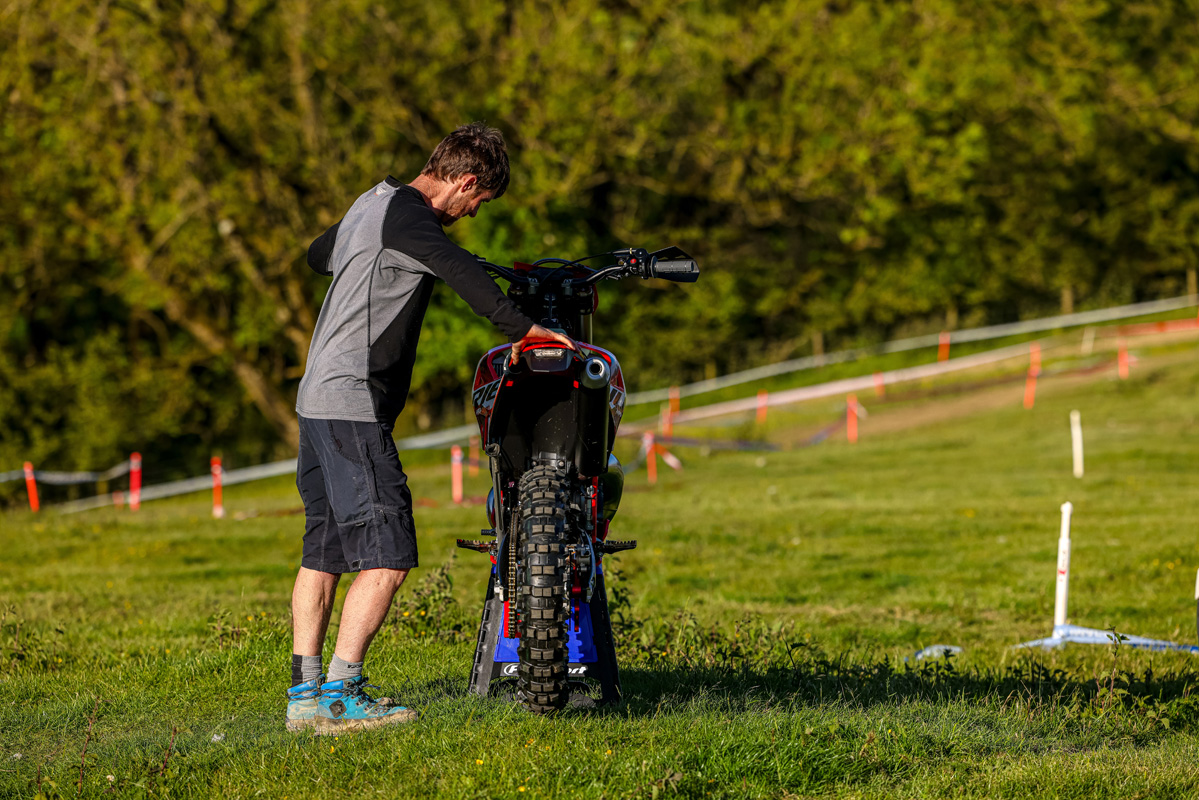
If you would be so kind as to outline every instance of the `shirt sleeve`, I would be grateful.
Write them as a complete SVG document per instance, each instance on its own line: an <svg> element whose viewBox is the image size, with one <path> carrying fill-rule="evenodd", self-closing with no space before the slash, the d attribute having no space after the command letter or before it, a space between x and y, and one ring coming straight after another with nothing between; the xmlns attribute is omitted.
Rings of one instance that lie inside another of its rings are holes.
<svg viewBox="0 0 1199 800"><path fill-rule="evenodd" d="M325 276L332 276L331 256L333 251L340 220L313 241L308 250L307 257L307 262L311 269L318 274Z"/></svg>
<svg viewBox="0 0 1199 800"><path fill-rule="evenodd" d="M489 320L512 341L520 340L534 324L500 289L473 255L449 240L433 213L423 202L418 205L398 195L390 204L383 223L383 246L409 256L424 265L430 273L446 282L470 307L475 313Z"/></svg>

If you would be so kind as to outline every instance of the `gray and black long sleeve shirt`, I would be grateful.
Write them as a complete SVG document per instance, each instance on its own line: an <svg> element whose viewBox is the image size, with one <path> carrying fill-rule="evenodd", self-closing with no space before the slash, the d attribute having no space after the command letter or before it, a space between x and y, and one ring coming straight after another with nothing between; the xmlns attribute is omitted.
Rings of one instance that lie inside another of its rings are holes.
<svg viewBox="0 0 1199 800"><path fill-rule="evenodd" d="M492 322L513 341L520 340L533 324L503 293L471 254L451 242L419 191L390 177L358 198L343 218L312 243L306 260L316 272L334 277L316 324L297 401L296 412L307 418L393 423L406 403L421 325L437 278L441 278L479 314Z"/></svg>

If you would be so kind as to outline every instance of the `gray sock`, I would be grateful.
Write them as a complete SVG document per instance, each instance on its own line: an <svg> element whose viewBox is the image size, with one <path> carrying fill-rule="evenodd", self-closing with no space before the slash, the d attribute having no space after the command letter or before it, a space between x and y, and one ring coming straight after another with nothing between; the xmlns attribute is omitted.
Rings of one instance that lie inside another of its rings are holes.
<svg viewBox="0 0 1199 800"><path fill-rule="evenodd" d="M322 656L303 656L301 668L303 680L307 682L318 678L322 672Z"/></svg>
<svg viewBox="0 0 1199 800"><path fill-rule="evenodd" d="M332 659L326 680L329 682L353 679L361 676L364 662L348 662L343 660L335 654Z"/></svg>
<svg viewBox="0 0 1199 800"><path fill-rule="evenodd" d="M322 671L322 661L321 656L304 656L293 654L292 659L292 685L295 686L316 679Z"/></svg>

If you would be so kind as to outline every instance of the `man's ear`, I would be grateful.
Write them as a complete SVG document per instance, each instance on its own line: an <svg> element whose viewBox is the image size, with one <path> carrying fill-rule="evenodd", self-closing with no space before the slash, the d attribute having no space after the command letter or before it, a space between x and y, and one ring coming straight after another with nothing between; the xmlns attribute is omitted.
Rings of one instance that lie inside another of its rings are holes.
<svg viewBox="0 0 1199 800"><path fill-rule="evenodd" d="M476 188L478 181L477 176L472 173L466 173L458 178L457 183L459 191L463 193L472 193Z"/></svg>

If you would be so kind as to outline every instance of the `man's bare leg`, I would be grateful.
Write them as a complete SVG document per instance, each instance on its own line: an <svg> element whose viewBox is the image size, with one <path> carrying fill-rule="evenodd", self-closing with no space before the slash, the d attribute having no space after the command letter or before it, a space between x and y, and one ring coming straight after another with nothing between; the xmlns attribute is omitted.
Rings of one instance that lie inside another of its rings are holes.
<svg viewBox="0 0 1199 800"><path fill-rule="evenodd" d="M302 656L321 656L340 574L321 572L301 567L297 576L292 598L293 628L293 653Z"/></svg>
<svg viewBox="0 0 1199 800"><path fill-rule="evenodd" d="M409 570L372 569L360 572L348 590L340 622L335 652L325 682L321 687L315 727L317 733L337 733L343 731L365 729L415 720L419 715L417 711L400 705L388 698L373 698L366 693L362 674L363 662L370 644L386 617L395 594Z"/></svg>
<svg viewBox="0 0 1199 800"><path fill-rule="evenodd" d="M371 642L385 619L395 595L406 577L408 570L382 569L373 569L360 572L349 589L345 601L339 627L335 650L336 657L346 662L362 662Z"/></svg>

